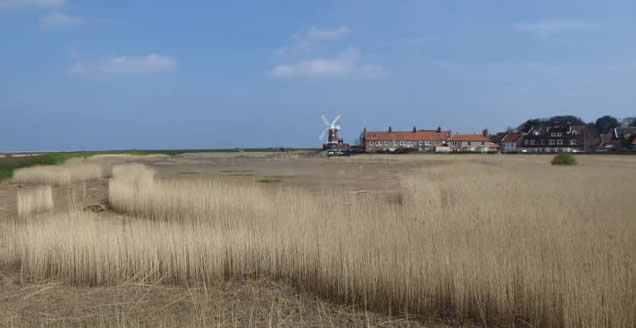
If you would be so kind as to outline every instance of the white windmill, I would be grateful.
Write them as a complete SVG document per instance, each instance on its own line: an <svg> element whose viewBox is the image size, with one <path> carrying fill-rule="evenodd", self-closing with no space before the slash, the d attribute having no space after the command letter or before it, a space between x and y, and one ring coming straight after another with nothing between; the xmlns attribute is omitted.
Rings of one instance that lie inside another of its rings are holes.
<svg viewBox="0 0 636 328"><path fill-rule="evenodd" d="M320 141L324 140L325 134L329 133L328 134L327 145L339 144L339 139L338 132L340 129L339 121L342 115L337 115L335 119L330 123L327 119L324 114L321 117L326 127L325 129L319 137Z"/></svg>

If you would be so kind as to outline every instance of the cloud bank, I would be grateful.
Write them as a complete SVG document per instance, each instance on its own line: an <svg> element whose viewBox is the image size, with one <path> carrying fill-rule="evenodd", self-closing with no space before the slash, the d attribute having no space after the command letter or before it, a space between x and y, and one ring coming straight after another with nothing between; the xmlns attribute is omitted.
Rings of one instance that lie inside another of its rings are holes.
<svg viewBox="0 0 636 328"><path fill-rule="evenodd" d="M597 28L598 24L592 22L572 20L545 20L547 21L533 22L531 23L525 22L517 24L517 27L521 30L533 32L539 35L547 35L564 32L586 30Z"/></svg>
<svg viewBox="0 0 636 328"><path fill-rule="evenodd" d="M175 59L167 56L163 56L159 54L153 53L146 56L130 56L108 57L99 60L88 62L76 62L69 71L73 74L81 76L111 76L134 75L156 73L173 71L177 69L177 63Z"/></svg>
<svg viewBox="0 0 636 328"><path fill-rule="evenodd" d="M270 72L270 75L276 78L316 77L343 77L348 76L366 78L380 78L386 76L386 72L381 66L364 63L362 60L358 49L354 48L350 48L338 56L331 58L316 58L300 61L296 63L276 65Z"/></svg>
<svg viewBox="0 0 636 328"><path fill-rule="evenodd" d="M351 33L351 29L345 25L332 28L326 28L312 27L307 31L293 36L294 40L292 44L278 49L273 52L279 55L287 55L300 52L308 52L313 47L315 43L322 41L331 41L341 39L345 37Z"/></svg>
<svg viewBox="0 0 636 328"><path fill-rule="evenodd" d="M351 32L349 27L343 25L335 28L321 28L313 27L309 30L307 34L307 38L312 39L326 39L330 40L339 39L345 36Z"/></svg>

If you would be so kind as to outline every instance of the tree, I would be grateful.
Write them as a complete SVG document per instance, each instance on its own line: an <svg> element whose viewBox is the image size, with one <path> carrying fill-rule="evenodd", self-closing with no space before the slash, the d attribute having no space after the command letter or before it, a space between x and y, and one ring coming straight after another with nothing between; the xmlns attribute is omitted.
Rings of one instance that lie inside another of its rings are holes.
<svg viewBox="0 0 636 328"><path fill-rule="evenodd" d="M558 116L554 116L550 118L540 118L532 119L528 120L520 125L517 129L521 132L527 132L533 127L540 127L550 125L585 125L584 121L578 117L570 115L560 115Z"/></svg>
<svg viewBox="0 0 636 328"><path fill-rule="evenodd" d="M581 118L571 115L563 115L559 116L555 116L550 118L549 120L550 124L555 125L585 125L585 123Z"/></svg>
<svg viewBox="0 0 636 328"><path fill-rule="evenodd" d="M536 118L538 119L532 119L528 120L520 125L517 129L518 130L525 133L529 131L531 128L536 127L542 126L548 123L547 119Z"/></svg>
<svg viewBox="0 0 636 328"><path fill-rule="evenodd" d="M613 129L620 126L620 125L617 119L611 116L607 115L597 119L596 123L595 123L600 133L604 134L608 133Z"/></svg>
<svg viewBox="0 0 636 328"><path fill-rule="evenodd" d="M621 126L628 127L636 127L636 117L626 117L628 118L624 118L621 123Z"/></svg>

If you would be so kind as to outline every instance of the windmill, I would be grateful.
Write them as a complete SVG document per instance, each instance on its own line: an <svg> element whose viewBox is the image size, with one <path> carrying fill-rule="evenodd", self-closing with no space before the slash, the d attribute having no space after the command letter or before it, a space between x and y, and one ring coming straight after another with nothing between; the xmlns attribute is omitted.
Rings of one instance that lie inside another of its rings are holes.
<svg viewBox="0 0 636 328"><path fill-rule="evenodd" d="M340 125L338 124L341 117L341 115L337 115L335 119L330 123L327 119L324 114L321 117L326 127L325 129L319 137L320 141L324 140L325 135L328 134L327 144L337 144L339 141L338 131L340 130Z"/></svg>
<svg viewBox="0 0 636 328"><path fill-rule="evenodd" d="M342 138L339 137L339 132L340 128L339 121L342 115L337 115L333 121L329 122L323 113L321 117L326 127L322 133L318 138L322 141L328 133L327 142L323 144L323 150L327 152L328 156L338 156L347 155L350 153L350 149L349 145L344 143Z"/></svg>

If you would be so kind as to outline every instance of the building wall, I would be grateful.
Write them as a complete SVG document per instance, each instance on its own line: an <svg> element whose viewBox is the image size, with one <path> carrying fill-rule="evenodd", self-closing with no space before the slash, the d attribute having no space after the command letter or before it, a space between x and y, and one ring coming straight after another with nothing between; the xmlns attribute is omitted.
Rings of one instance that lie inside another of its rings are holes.
<svg viewBox="0 0 636 328"><path fill-rule="evenodd" d="M365 140L365 151L370 152L385 151L389 151L389 149L410 149L420 151L434 151L434 146L438 144L446 142L442 140L427 140L407 141L401 140L389 141L385 141Z"/></svg>
<svg viewBox="0 0 636 328"><path fill-rule="evenodd" d="M453 150L454 151L488 151L489 143L490 142L482 141L451 141L453 142L449 142L449 144Z"/></svg>
<svg viewBox="0 0 636 328"><path fill-rule="evenodd" d="M521 147L520 142L505 142L503 145L503 152L517 152L521 150Z"/></svg>

